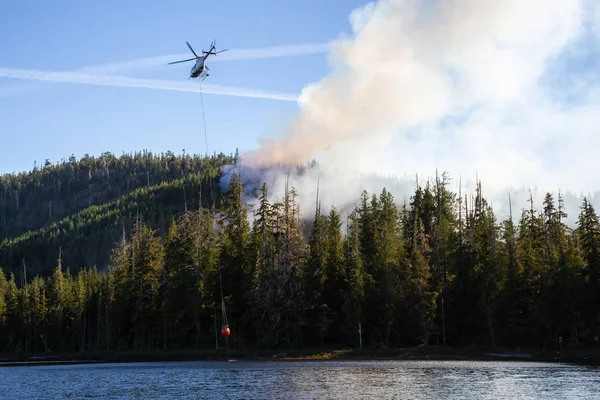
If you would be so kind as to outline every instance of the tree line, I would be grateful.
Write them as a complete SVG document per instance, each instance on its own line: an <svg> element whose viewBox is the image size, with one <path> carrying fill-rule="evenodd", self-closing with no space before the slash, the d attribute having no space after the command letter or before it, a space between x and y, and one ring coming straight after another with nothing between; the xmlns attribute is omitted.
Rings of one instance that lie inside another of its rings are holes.
<svg viewBox="0 0 600 400"><path fill-rule="evenodd" d="M111 250L120 237L123 224L129 230L139 213L147 225L166 233L171 215L196 207L201 203L205 208L218 201L221 194L219 180L221 167L236 161L233 156L218 155L209 157L192 156L185 154L178 156L169 153L158 156L144 151L133 156L125 154L119 159L106 152L98 159L87 156L78 161L73 158L68 162L57 165L50 164L43 169L17 175L0 176L0 265L9 271L17 272L23 263L27 264L28 280L38 274L46 276L55 268L59 250L62 246L63 263L76 272L80 267L95 265L103 270L110 261ZM85 187L84 193L79 192L80 186Z"/></svg>
<svg viewBox="0 0 600 400"><path fill-rule="evenodd" d="M62 266L62 254L52 275L25 280L23 273L0 274L0 352L213 348L224 323L223 304L230 330L229 345L239 348L300 348L318 346L408 346L422 344L442 345L525 346L556 348L560 337L565 346L597 346L600 324L600 221L592 205L584 198L576 228L566 226L563 199L547 194L540 210L532 202L518 215L499 222L478 185L473 197L450 192L446 174L417 187L409 200L400 205L385 188L379 194L363 192L355 209L343 216L335 207L323 214L318 201L308 234L304 235L295 188L286 187L282 201L270 202L266 183L261 188L258 203L251 207L245 202L243 184L234 172L221 208L203 207L186 211L171 220L167 233L162 236L136 216L130 236L123 230L108 271L102 273L91 267L72 274Z"/></svg>
<svg viewBox="0 0 600 400"><path fill-rule="evenodd" d="M178 179L183 179L190 174L210 172L215 175L223 165L235 163L234 156L221 153L210 156L190 155L183 150L182 154L177 155L169 151L159 154L146 151L131 153L124 153L118 157L107 151L97 157L86 154L78 160L74 155L57 163L52 163L47 159L43 165L35 165L32 171L0 175L0 240L18 237L30 231L48 227L66 217L94 205L98 205L113 201L133 191L171 182Z"/></svg>

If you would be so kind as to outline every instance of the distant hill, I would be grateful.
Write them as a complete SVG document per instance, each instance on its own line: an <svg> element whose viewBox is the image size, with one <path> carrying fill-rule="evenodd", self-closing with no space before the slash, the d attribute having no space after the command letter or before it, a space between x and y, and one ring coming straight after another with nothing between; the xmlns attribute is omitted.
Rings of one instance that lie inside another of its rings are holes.
<svg viewBox="0 0 600 400"><path fill-rule="evenodd" d="M144 151L118 157L108 152L98 157L86 155L78 161L74 156L55 164L49 162L28 172L0 176L0 266L16 272L25 262L28 278L38 274L46 275L54 268L60 251L64 265L76 272L81 267L94 265L103 270L108 265L111 250L122 235L124 229L129 230L136 215L140 215L149 227L166 232L172 216L198 206L200 198L204 207L219 199L219 181L221 167L235 162L234 156L221 153L208 157L186 154L176 155L170 152L158 154Z"/></svg>

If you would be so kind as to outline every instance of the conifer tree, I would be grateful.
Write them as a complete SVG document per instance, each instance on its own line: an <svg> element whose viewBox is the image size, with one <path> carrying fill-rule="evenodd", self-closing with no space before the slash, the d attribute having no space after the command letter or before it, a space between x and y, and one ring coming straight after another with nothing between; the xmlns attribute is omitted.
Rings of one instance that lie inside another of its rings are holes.
<svg viewBox="0 0 600 400"><path fill-rule="evenodd" d="M5 319L7 327L8 337L8 343L6 347L8 351L17 352L25 350L23 349L20 337L24 323L22 315L20 311L20 304L19 300L21 291L17 288L15 280L14 274L11 272L5 286L5 290L4 294L6 307Z"/></svg>
<svg viewBox="0 0 600 400"><path fill-rule="evenodd" d="M45 339L47 318L47 305L45 289L45 282L43 278L39 276L36 276L28 287L27 294L27 312L32 325L31 329L32 335L31 351L47 351L47 343Z"/></svg>
<svg viewBox="0 0 600 400"><path fill-rule="evenodd" d="M365 334L371 344L380 343L387 346L394 337L400 334L402 327L397 318L398 309L405 294L401 284L406 267L403 262L403 254L398 211L391 193L384 188L378 199L376 195L372 196L370 207L364 213L362 209L361 225L371 227L367 232L373 235L372 237L363 236L364 245L372 252L365 261L365 269L370 278L365 289L366 302L370 306L367 316Z"/></svg>
<svg viewBox="0 0 600 400"><path fill-rule="evenodd" d="M326 290L327 274L326 268L328 252L327 245L327 216L321 214L320 209L320 203L318 199L313 223L309 239L309 251L307 263L304 269L304 274L306 305L306 319L311 322L310 327L315 329L309 329L305 335L308 340L317 341L321 346L324 342L325 336L330 327L329 310L329 306L323 299Z"/></svg>
<svg viewBox="0 0 600 400"><path fill-rule="evenodd" d="M346 276L348 281L345 297L345 320L346 324L345 329L348 344L354 345L358 342L360 347L362 344L362 325L365 320L363 309L365 281L365 274L360 251L359 225L357 212L355 209L349 216L347 223L347 232L344 243Z"/></svg>
<svg viewBox="0 0 600 400"><path fill-rule="evenodd" d="M600 222L594 208L585 197L584 199L578 219L577 232L583 257L585 261L585 267L583 271L583 276L586 283L585 290L587 301L585 302L584 309L586 325L589 329L587 336L585 339L589 342L598 341L594 338L600 333L600 310L597 306L600 301Z"/></svg>
<svg viewBox="0 0 600 400"><path fill-rule="evenodd" d="M217 285L219 262L218 236L212 211L207 209L202 209L198 211L197 222L195 258L195 284L194 288L195 298L195 320L196 334L195 345L200 346L201 321L203 318L208 319L210 314L214 314L215 307L218 303L215 300L214 294L217 289ZM217 324L214 320L212 324Z"/></svg>
<svg viewBox="0 0 600 400"><path fill-rule="evenodd" d="M432 271L430 285L432 292L438 294L437 298L436 315L437 315L436 330L437 334L441 336L442 344L446 345L445 324L445 309L446 305L444 299L450 283L454 279L452 262L459 242L457 233L458 229L458 222L454 212L455 195L448 189L449 179L446 173L442 174L441 179L436 170L436 180L434 189L435 207L435 214L431 234L430 232L429 241L431 245L431 252L430 263Z"/></svg>
<svg viewBox="0 0 600 400"><path fill-rule="evenodd" d="M165 251L165 259L162 270L160 290L163 301L162 308L163 332L163 347L167 347L168 342L180 346L190 346L186 339L191 337L190 332L194 327L195 302L196 294L195 259L196 225L191 212L187 212L177 221L173 220L167 234L164 245Z"/></svg>
<svg viewBox="0 0 600 400"><path fill-rule="evenodd" d="M50 342L55 343L59 346L64 338L63 333L65 329L65 318L68 305L67 304L67 282L66 284L62 268L62 260L59 254L57 265L53 273L47 282L47 294L48 298L47 302L48 310L48 331Z"/></svg>
<svg viewBox="0 0 600 400"><path fill-rule="evenodd" d="M273 334L276 330L270 329L279 318L276 309L276 261L278 257L274 233L277 216L268 198L268 190L265 182L260 189L259 206L255 212L255 217L252 230L252 251L256 260L254 269L252 290L250 296L250 301L253 318L253 323L256 327L258 343L275 343ZM263 332L262 336L257 332Z"/></svg>
<svg viewBox="0 0 600 400"><path fill-rule="evenodd" d="M327 309L325 311L325 319L329 322L325 336L335 341L338 332L343 330L344 326L344 320L342 311L347 284L346 272L344 266L344 257L341 233L341 217L334 205L324 222L324 239L326 243L325 248L326 253L324 269L325 277L322 300Z"/></svg>
<svg viewBox="0 0 600 400"><path fill-rule="evenodd" d="M129 243L124 239L114 258L116 263L116 289L115 294L118 302L114 308L118 329L118 337L123 340L122 344L127 347L140 348L155 345L159 342L159 333L163 332L159 309L160 300L158 296L160 273L163 257L163 247L154 231L150 229L138 218L134 226L133 234Z"/></svg>
<svg viewBox="0 0 600 400"><path fill-rule="evenodd" d="M413 307L416 314L416 318L412 319L413 325L420 327L421 332L419 339L422 344L426 344L429 340L430 329L435 315L435 305L437 294L430 286L431 271L425 255L430 252L430 248L424 225L418 216L415 225L415 231L413 234L409 257L410 267L407 284L408 304Z"/></svg>
<svg viewBox="0 0 600 400"><path fill-rule="evenodd" d="M318 195L309 238L304 239L296 190L287 181L279 202L270 202L266 184L261 187L251 229L247 215L252 209L245 203L241 178L234 173L222 207L210 209L201 207L196 211L185 210L194 198L189 189L196 183L200 197L209 190L200 177L176 182L171 197L182 203L181 210L163 210L155 198L156 212L132 196L132 204L119 200L111 212L120 215L117 223L110 219L111 238L102 238L97 244L63 247L47 243L74 229L81 235L96 235L75 219L34 239L40 245L27 250L32 254L59 254L51 273L39 274L19 252L19 267L25 263L30 274L0 268L0 352L77 352L143 349L207 348L225 342L231 347L294 348L319 345L378 346L405 346L428 344L503 346L541 346L546 350L575 345L595 345L600 334L600 220L590 202L585 198L574 230L567 226L563 195L546 194L540 210L536 210L531 197L518 222L513 222L513 204L509 201L509 218L499 223L492 207L483 196L480 181L473 196L450 192L445 174L417 188L401 207L386 188L376 195L362 191L357 208L345 216L345 228L336 206L322 214ZM77 186L77 173L85 178L79 190L87 193L88 184L120 186L120 167L112 157L104 156L97 162L90 158L83 160L78 173L73 162L69 185ZM141 186L200 167L193 160L167 154L156 162L156 169L139 169ZM97 271L93 263L71 263L73 253L85 254L110 246L113 240L119 240L108 268ZM221 282L232 336L225 340L217 332L225 319L220 316ZM7 203L16 200L3 192L7 179L1 178L0 183L0 225L6 230ZM13 243L5 240L0 247L1 257L7 257ZM89 221L99 218L93 205L85 216ZM60 195L60 178L52 186ZM61 209L53 203L53 214Z"/></svg>
<svg viewBox="0 0 600 400"><path fill-rule="evenodd" d="M540 344L540 338L546 335L541 325L543 323L541 305L544 288L549 279L548 272L549 271L546 253L546 244L544 232L544 225L542 217L535 211L532 199L530 194L530 205L528 210L523 210L519 225L518 258L518 263L523 266L523 271L515 298L515 306L521 310L514 324L513 339L519 342L529 344Z"/></svg>
<svg viewBox="0 0 600 400"><path fill-rule="evenodd" d="M304 260L304 252L303 239L299 224L299 210L296 200L297 193L294 187L289 188L289 181L286 181L282 211L278 224L279 230L278 238L280 253L277 271L278 293L278 302L282 306L283 332L285 342L290 345L303 343L301 326L303 323L300 299L302 279L300 275L301 265Z"/></svg>
<svg viewBox="0 0 600 400"><path fill-rule="evenodd" d="M248 207L243 198L243 184L238 174L234 171L231 176L229 190L226 195L226 204L220 222L220 259L219 266L221 277L223 292L227 308L230 314L229 321L237 325L233 326L243 333L251 330L251 320L246 312L247 300L252 288L253 267L250 258L250 227L247 214ZM220 291L214 295L220 299Z"/></svg>
<svg viewBox="0 0 600 400"><path fill-rule="evenodd" d="M584 198L580 214L578 220L578 232L581 244L582 252L586 260L586 277L590 284L596 286L600 284L600 222L593 206Z"/></svg>
<svg viewBox="0 0 600 400"><path fill-rule="evenodd" d="M6 305L5 294L7 290L7 284L3 269L0 267L0 338L4 332L5 325L6 321Z"/></svg>

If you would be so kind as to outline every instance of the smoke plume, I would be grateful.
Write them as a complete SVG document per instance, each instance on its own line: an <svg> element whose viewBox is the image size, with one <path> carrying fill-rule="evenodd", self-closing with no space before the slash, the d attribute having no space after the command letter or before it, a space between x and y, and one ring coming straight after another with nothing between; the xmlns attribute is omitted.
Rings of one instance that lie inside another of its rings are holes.
<svg viewBox="0 0 600 400"><path fill-rule="evenodd" d="M332 72L318 82L306 86L299 99L300 111L279 140L262 140L258 150L243 157L244 170L278 164L302 164L317 158L320 166L289 180L314 205L317 177L320 181L324 204L349 204L357 200L362 188L377 191L387 178L394 177L398 187L394 194L401 199L413 190L417 175L421 183L436 172L448 171L453 179L451 189L457 190L461 175L463 192L474 188L476 175L482 182L485 196L501 211L508 209L508 194L512 193L514 210L526 207L530 187L534 196L534 207L540 208L544 191L591 198L600 181L590 170L596 158L597 128L600 124L600 91L599 6L591 0L510 0L496 1L466 0L381 0L354 11L350 17L353 35L332 41L329 57ZM280 196L285 177L276 174L260 176ZM569 204L575 214L580 203Z"/></svg>

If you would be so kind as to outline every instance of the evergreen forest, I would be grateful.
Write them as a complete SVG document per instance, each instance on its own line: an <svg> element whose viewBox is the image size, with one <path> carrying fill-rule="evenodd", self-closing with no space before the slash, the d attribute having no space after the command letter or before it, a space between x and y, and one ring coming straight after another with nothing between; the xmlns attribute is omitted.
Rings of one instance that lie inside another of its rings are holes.
<svg viewBox="0 0 600 400"><path fill-rule="evenodd" d="M530 201L527 208L499 222L479 183L473 196L451 192L446 173L417 186L407 202L400 202L387 190L359 195L356 209L343 214L334 207L324 214L318 201L312 220L301 220L296 189L288 186L273 203L266 183L259 189L257 204L247 205L243 182L234 171L227 191L220 192L221 167L235 163L237 157L221 154L208 157L143 152L116 157L110 153L50 163L26 173L0 176L0 353L71 352L151 349L215 348L215 337L235 348L312 348L322 346L389 348L421 345L472 346L534 346L555 349L561 339L564 346L597 346L600 334L600 223L595 208L584 198L576 226L567 226L562 196L547 194L542 205ZM232 329L227 340L219 334L225 323Z"/></svg>

